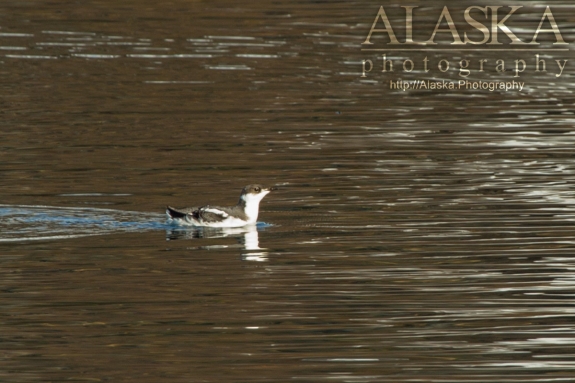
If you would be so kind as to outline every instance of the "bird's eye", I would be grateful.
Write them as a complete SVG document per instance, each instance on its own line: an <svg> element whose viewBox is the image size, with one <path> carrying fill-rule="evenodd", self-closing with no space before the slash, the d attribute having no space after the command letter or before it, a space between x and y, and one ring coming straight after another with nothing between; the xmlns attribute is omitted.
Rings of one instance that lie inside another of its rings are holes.
<svg viewBox="0 0 575 383"><path fill-rule="evenodd" d="M260 187L257 187L253 190L257 193L259 193L261 191Z"/></svg>

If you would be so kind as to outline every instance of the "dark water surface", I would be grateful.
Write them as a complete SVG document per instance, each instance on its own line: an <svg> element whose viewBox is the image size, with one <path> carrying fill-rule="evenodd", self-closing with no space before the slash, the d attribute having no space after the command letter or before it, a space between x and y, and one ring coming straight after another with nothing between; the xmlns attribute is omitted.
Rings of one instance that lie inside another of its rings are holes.
<svg viewBox="0 0 575 383"><path fill-rule="evenodd" d="M534 52L388 52L395 62L395 73L381 73L381 66L361 78L362 59L381 60L380 53L360 51L380 3L367 2L95 1L5 1L0 2L0 191L0 381L13 382L568 382L575 378L575 204L573 51L543 52L548 72L535 72ZM180 230L164 224L164 205L234 204L241 188L253 181L281 187L262 202L258 230ZM524 81L523 91L460 90L391 90L389 80L460 80L456 67L461 59L471 60L471 80ZM527 42L544 9L533 2L520 2L527 8L510 25ZM414 34L430 34L445 3L414 1L420 8ZM566 41L572 42L575 15L570 4L550 1ZM400 4L385 3L402 37ZM448 2L455 18L460 16L470 2ZM524 59L529 68L516 79L513 71L517 59ZM400 66L405 59L414 60L416 71L405 74ZM439 59L449 60L453 69L441 74L436 67ZM508 71L497 74L494 63L500 57L507 61ZM542 47L552 48L552 33L542 33ZM570 60L559 78L554 60ZM426 74L420 65L426 55L435 69ZM484 72L478 71L479 59L489 60Z"/></svg>

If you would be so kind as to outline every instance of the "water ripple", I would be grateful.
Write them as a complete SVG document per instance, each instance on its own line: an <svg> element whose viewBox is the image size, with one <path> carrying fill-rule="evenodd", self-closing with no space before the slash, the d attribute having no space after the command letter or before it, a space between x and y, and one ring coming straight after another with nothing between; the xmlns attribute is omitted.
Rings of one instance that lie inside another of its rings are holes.
<svg viewBox="0 0 575 383"><path fill-rule="evenodd" d="M121 232L156 230L166 228L161 219L164 215L148 213L131 212L109 209L55 207L31 205L0 205L0 242L9 242L54 239L72 238Z"/></svg>

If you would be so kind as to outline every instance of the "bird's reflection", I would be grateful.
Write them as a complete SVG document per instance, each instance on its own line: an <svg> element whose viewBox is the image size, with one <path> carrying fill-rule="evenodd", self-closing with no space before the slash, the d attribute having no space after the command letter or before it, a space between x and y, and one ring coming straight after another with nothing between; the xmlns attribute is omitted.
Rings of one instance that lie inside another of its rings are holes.
<svg viewBox="0 0 575 383"><path fill-rule="evenodd" d="M225 238L229 237L236 238L239 244L235 245L212 245L200 246L204 249L212 249L237 247L243 250L241 254L242 260L251 261L268 261L268 252L259 247L259 235L257 226L251 225L238 228L221 228L199 227L173 227L166 230L166 240L187 240L204 239Z"/></svg>

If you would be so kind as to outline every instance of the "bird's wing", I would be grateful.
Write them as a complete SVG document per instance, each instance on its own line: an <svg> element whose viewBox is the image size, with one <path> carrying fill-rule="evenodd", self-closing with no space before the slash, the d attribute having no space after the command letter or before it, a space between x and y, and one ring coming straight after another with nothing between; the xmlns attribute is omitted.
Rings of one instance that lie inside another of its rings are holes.
<svg viewBox="0 0 575 383"><path fill-rule="evenodd" d="M168 206L166 210L167 214L173 219L184 219L188 217L200 222L209 223L219 222L224 220L229 217L231 210L230 208L219 207L215 207L207 205L202 207L176 208Z"/></svg>
<svg viewBox="0 0 575 383"><path fill-rule="evenodd" d="M212 222L218 222L224 220L229 217L229 215L225 208L205 206L198 209L194 214L195 217L201 219L202 221L207 223Z"/></svg>
<svg viewBox="0 0 575 383"><path fill-rule="evenodd" d="M176 208L178 209L168 206L167 207L166 211L170 217L175 218L183 218L188 215L194 215L194 213L199 209L195 207L183 208Z"/></svg>

